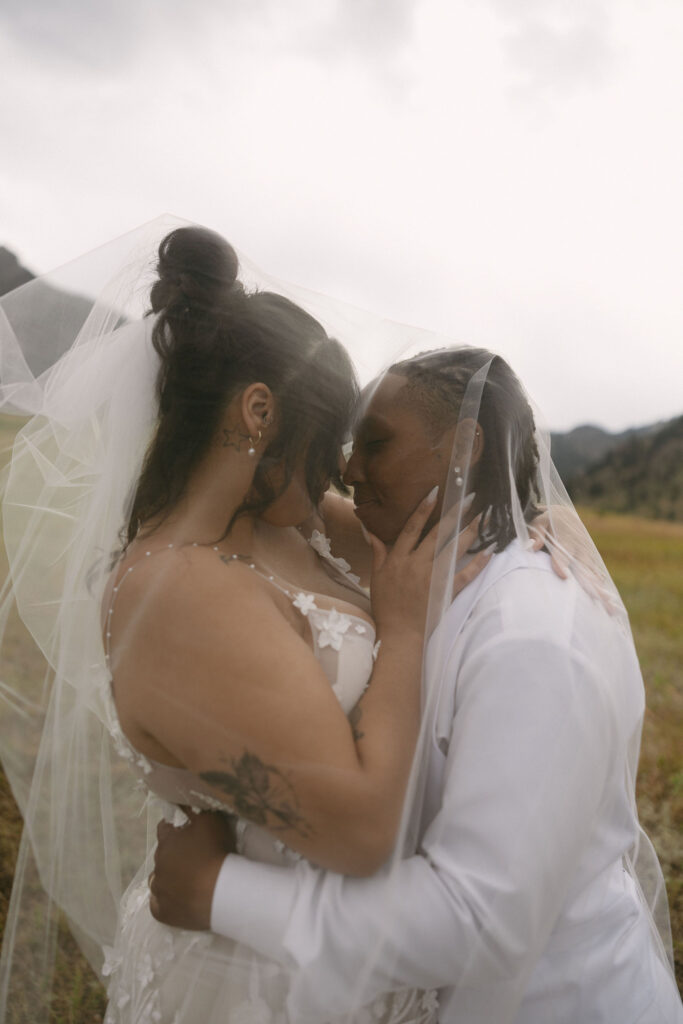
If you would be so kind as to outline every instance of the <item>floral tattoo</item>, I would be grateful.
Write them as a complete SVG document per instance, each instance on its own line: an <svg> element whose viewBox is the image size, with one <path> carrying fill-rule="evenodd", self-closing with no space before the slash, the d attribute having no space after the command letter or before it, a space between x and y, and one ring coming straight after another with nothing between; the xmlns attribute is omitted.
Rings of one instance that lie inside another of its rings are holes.
<svg viewBox="0 0 683 1024"><path fill-rule="evenodd" d="M292 785L276 767L265 764L256 755L246 752L238 759L230 759L230 771L207 771L200 773L202 779L223 792L229 797L236 813L254 823L276 831L292 830L303 837L309 837L313 831L299 812L297 799Z"/></svg>

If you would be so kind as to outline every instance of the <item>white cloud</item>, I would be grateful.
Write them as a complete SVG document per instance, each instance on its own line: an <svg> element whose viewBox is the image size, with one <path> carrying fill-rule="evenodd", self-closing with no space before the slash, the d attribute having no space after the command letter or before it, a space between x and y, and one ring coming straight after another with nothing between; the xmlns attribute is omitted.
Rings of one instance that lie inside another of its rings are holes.
<svg viewBox="0 0 683 1024"><path fill-rule="evenodd" d="M678 125L683 97L683 8L657 0L646 10L634 0L493 0L477 6L462 0L307 0L204 3L194 11L185 0L123 2L115 9L75 3L47 22L49 44L30 33L27 8L42 10L49 0L18 8L15 1L0 44L4 86L0 131L3 141L0 242L19 250L26 263L45 270L167 210L219 229L268 271L405 320L508 353L555 426L588 419L619 427L680 412L680 268L683 263L682 151ZM100 71L82 57L107 38L111 58Z"/></svg>
<svg viewBox="0 0 683 1024"><path fill-rule="evenodd" d="M488 0L503 25L502 41L513 76L513 87L527 98L538 99L547 94L567 94L579 89L591 89L599 86L607 79L616 62L617 53L612 34L612 21L608 4L603 0Z"/></svg>

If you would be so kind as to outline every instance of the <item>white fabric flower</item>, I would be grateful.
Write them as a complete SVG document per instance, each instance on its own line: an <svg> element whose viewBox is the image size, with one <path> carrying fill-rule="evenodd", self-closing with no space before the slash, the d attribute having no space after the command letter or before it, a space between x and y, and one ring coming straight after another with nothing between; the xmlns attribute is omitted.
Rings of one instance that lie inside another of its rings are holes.
<svg viewBox="0 0 683 1024"><path fill-rule="evenodd" d="M321 532L317 530L313 530L309 542L310 546L323 558L331 559L333 557L331 553L331 544L329 539Z"/></svg>
<svg viewBox="0 0 683 1024"><path fill-rule="evenodd" d="M429 1012L437 1012L439 1008L438 991L434 989L425 991L421 1001L421 1008Z"/></svg>
<svg viewBox="0 0 683 1024"><path fill-rule="evenodd" d="M146 953L138 962L138 967L137 971L138 979L142 987L146 987L152 983L154 979L154 970L151 957L149 953Z"/></svg>
<svg viewBox="0 0 683 1024"><path fill-rule="evenodd" d="M308 616L309 612L316 610L315 598L312 594L308 594L303 592L299 592L293 602L294 607L298 608L304 616Z"/></svg>
<svg viewBox="0 0 683 1024"><path fill-rule="evenodd" d="M171 823L173 827L178 828L186 826L190 821L189 817L179 806L175 810Z"/></svg>
<svg viewBox="0 0 683 1024"><path fill-rule="evenodd" d="M102 975L105 977L112 975L120 966L122 962L122 956L114 947L104 946L103 950L105 957L104 963L102 967Z"/></svg>
<svg viewBox="0 0 683 1024"><path fill-rule="evenodd" d="M318 646L322 648L330 646L338 652L341 648L343 635L347 632L351 624L351 620L349 616L332 609L320 616L320 623L321 627L318 637Z"/></svg>
<svg viewBox="0 0 683 1024"><path fill-rule="evenodd" d="M323 558L336 567L338 571L356 585L360 584L360 577L350 572L351 566L344 558L332 556L330 540L324 534L317 530L313 530L309 542L310 546Z"/></svg>

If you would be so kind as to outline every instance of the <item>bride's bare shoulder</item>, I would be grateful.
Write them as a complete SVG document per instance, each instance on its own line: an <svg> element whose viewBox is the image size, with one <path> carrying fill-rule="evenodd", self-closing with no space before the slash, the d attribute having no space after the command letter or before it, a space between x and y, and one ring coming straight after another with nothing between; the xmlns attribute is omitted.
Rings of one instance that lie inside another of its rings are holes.
<svg viewBox="0 0 683 1024"><path fill-rule="evenodd" d="M219 548L205 545L167 546L152 546L124 561L117 575L114 624L128 621L127 636L131 643L139 632L149 634L150 629L167 633L177 627L192 628L204 633L219 621L223 630L232 621L254 614L264 615L267 610L278 606L277 592L266 586L258 574L250 569L249 562Z"/></svg>

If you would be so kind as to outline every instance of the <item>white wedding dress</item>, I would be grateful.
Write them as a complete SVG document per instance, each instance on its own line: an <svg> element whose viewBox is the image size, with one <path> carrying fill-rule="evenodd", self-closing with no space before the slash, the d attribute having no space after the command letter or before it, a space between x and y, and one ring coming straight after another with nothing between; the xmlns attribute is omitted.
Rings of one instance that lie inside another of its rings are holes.
<svg viewBox="0 0 683 1024"><path fill-rule="evenodd" d="M207 932L186 931L166 926L153 919L149 909L148 876L154 864L144 863L122 899L119 924L114 948L106 950L105 976L109 978L108 993L109 1001L104 1024L289 1024L284 1008L289 981L285 968L261 956L246 946ZM332 608L320 609L313 594L285 589L270 576L263 576L285 593L310 624L314 652L346 714L350 712L365 690L372 672L375 650L375 630L369 619ZM220 810L232 813L206 784L192 772L151 761L131 746L119 726L114 737L119 753L128 760L151 799L162 800L164 816L180 827L187 819L180 805L200 810ZM354 1024L430 1024L437 1019L436 993L404 989L381 998L354 1015ZM240 852L251 859L279 865L294 863L300 856L260 827L238 819L236 825ZM344 560L332 558L327 539L315 530L311 542L331 572L349 586L359 589ZM108 613L111 619L115 606L113 601Z"/></svg>

